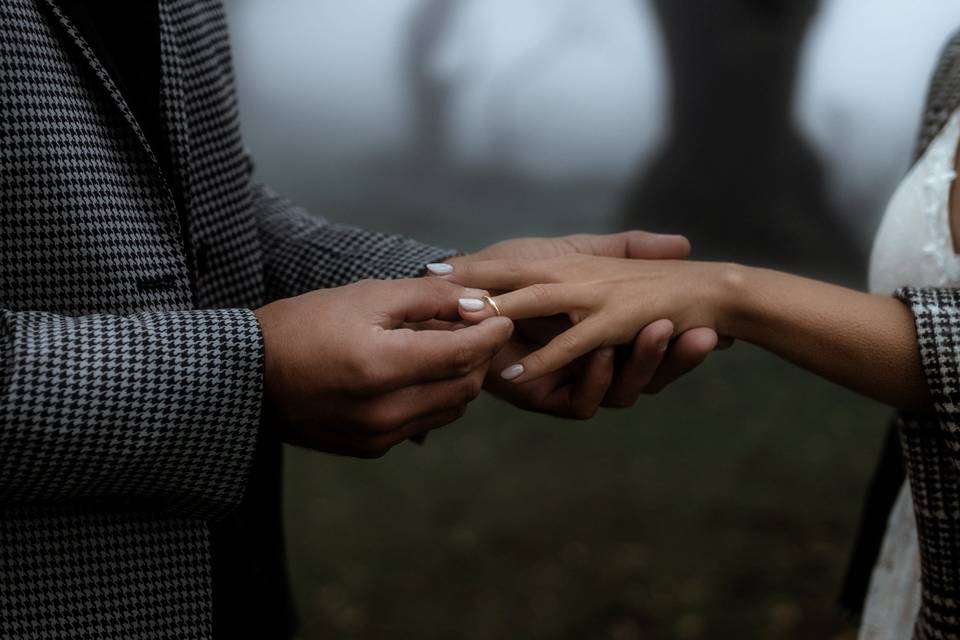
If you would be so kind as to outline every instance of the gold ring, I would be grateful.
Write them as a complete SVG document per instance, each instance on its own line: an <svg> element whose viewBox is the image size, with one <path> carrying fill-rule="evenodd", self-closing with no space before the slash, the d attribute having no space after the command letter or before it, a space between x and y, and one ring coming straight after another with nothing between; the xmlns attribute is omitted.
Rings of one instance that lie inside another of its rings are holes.
<svg viewBox="0 0 960 640"><path fill-rule="evenodd" d="M483 296L483 298L490 306L495 312L497 316L503 316L502 312L497 302L490 296Z"/></svg>

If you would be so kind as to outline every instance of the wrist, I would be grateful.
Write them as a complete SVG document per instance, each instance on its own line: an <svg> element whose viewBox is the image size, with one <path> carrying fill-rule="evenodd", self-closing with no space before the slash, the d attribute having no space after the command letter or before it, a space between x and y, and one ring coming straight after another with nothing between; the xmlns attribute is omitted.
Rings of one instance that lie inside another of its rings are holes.
<svg viewBox="0 0 960 640"><path fill-rule="evenodd" d="M744 317L749 311L748 295L751 289L749 284L754 270L749 267L733 263L716 263L713 267L710 290L712 294L711 306L714 310L715 328L718 335L731 338L741 337L739 328Z"/></svg>
<svg viewBox="0 0 960 640"><path fill-rule="evenodd" d="M277 373L277 357L275 341L275 325L272 315L272 306L275 302L253 310L260 328L262 349L262 385L264 402L272 402L275 392Z"/></svg>

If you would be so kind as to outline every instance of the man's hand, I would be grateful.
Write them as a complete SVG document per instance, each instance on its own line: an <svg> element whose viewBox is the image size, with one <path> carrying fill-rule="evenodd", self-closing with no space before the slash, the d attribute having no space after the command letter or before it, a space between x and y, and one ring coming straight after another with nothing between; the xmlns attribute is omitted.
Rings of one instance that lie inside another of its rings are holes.
<svg viewBox="0 0 960 640"><path fill-rule="evenodd" d="M692 246L684 236L655 234L641 231L629 231L620 233L602 235L580 234L551 238L522 238L506 240L492 245L472 254L450 258L447 263L453 265L465 261L509 259L547 259L575 253L622 258L655 259L682 259L689 255Z"/></svg>
<svg viewBox="0 0 960 640"><path fill-rule="evenodd" d="M377 458L404 440L455 421L479 393L492 357L506 345L514 328L508 318L496 318L455 330L414 330L405 326L435 320L458 320L457 300L471 292L439 278L389 281L366 281L335 289L321 290L269 304L256 311L265 340L264 386L267 405L284 419L287 441L327 452Z"/></svg>
<svg viewBox="0 0 960 640"><path fill-rule="evenodd" d="M705 328L687 331L672 341L673 325L668 319L655 322L643 329L630 348L623 348L616 351L602 350L585 357L565 369L528 384L507 385L496 372L538 349L569 326L564 320L554 318L546 321L523 321L517 323L517 330L507 347L496 356L485 384L488 390L521 407L562 417L582 419L593 416L600 406L623 408L633 405L642 393L655 393L698 366L718 345L718 337L713 330ZM690 243L684 236L652 234L640 230L606 235L579 234L555 238L528 238L507 240L493 245L473 254L451 258L446 263L455 269L457 264L472 261L510 258L545 259L575 253L637 259L684 259L690 254Z"/></svg>
<svg viewBox="0 0 960 640"><path fill-rule="evenodd" d="M655 393L700 364L717 346L716 333L709 329L695 329L684 334L671 344L674 323L664 319L651 324L642 331L630 347L602 349L579 359L570 365L533 381L518 385L504 380L498 373L542 347L571 326L566 318L551 318L516 322L514 336L492 361L485 385L487 390L522 408L567 418L584 419L592 417L600 407L625 408L632 406L643 393Z"/></svg>

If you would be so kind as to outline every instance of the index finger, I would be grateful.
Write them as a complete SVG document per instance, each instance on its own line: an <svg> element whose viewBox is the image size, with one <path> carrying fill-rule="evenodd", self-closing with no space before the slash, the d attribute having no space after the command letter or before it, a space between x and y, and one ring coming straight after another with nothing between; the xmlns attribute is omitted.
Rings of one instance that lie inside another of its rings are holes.
<svg viewBox="0 0 960 640"><path fill-rule="evenodd" d="M528 355L519 362L503 370L499 375L506 380L519 383L531 381L557 370L578 358L604 345L602 335L603 321L590 317L560 334L540 349Z"/></svg>
<svg viewBox="0 0 960 640"><path fill-rule="evenodd" d="M405 329L386 330L379 346L380 367L385 373L384 388L395 389L423 383L465 376L480 366L485 366L512 336L513 324L508 318L498 317L487 319L478 324L451 331L436 330L416 331Z"/></svg>
<svg viewBox="0 0 960 640"><path fill-rule="evenodd" d="M417 278L388 281L373 281L368 285L370 294L379 298L373 308L382 309L383 315L380 325L387 329L392 329L407 323L419 323L433 320L456 321L460 319L458 312L458 300L466 297L486 295L486 290L467 288L439 278Z"/></svg>
<svg viewBox="0 0 960 640"><path fill-rule="evenodd" d="M570 314L579 308L583 308L589 301L589 292L582 287L574 284L536 284L493 297L465 298L459 301L461 318L475 322L488 317L501 315L517 320L548 317L560 314Z"/></svg>
<svg viewBox="0 0 960 640"><path fill-rule="evenodd" d="M528 286L537 283L552 282L555 278L548 260L520 260L506 259L468 262L457 264L454 271L443 279L465 286L484 289L511 290Z"/></svg>

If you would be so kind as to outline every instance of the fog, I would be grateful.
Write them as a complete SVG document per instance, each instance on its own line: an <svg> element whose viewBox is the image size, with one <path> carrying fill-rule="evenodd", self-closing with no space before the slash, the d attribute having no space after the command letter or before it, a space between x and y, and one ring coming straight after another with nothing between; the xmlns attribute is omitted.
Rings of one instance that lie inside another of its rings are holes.
<svg viewBox="0 0 960 640"><path fill-rule="evenodd" d="M799 125L821 154L837 209L849 216L864 210L867 218L856 222L862 234L872 234L887 199L910 163L930 73L945 39L960 26L960 3L950 0L925 0L909 2L904 0L834 0L826 3L807 39L800 73L796 111Z"/></svg>
<svg viewBox="0 0 960 640"><path fill-rule="evenodd" d="M763 98L788 92L751 94L749 128L737 117L750 83L741 83L729 133L698 166L710 104L682 110L677 130L695 134L671 137L670 78L655 16L645 0L446 0L459 8L421 66L440 89L444 127L441 160L434 158L411 98L410 36L418 9L443 0L234 0L229 5L244 133L262 178L293 199L335 220L399 232L466 251L506 236L602 230L654 222L650 213L669 203L669 225L686 213L699 234L694 252L706 252L704 238L720 238L748 259L746 248L789 249L824 263L824 254L846 257L862 272L863 256L886 200L909 163L929 74L938 49L960 19L958 0L830 0L807 32L794 96L795 123L809 145L798 144L795 136L779 136L786 120L782 100L772 126L761 127ZM300 637L840 638L855 636L835 600L859 514L859 503L884 436L889 409L832 385L744 343L712 357L697 372L628 411L605 411L583 426L511 409L505 403L479 398L458 427L433 433L427 447L402 446L375 465L290 448L284 453L288 565L303 622ZM745 27L763 45L778 43L786 30L769 7L786 13L798 4L749 2L755 13ZM743 162L787 137L801 162ZM698 14L693 34L718 34L719 50L738 43L708 21L723 13ZM629 188L668 185L664 198L630 209ZM670 166L661 145L681 139L682 161ZM772 198L760 198L757 178L768 163ZM731 73L703 93L723 99ZM808 146L820 157L830 203ZM794 186L779 212L769 204ZM706 184L692 206L681 197ZM774 51L776 47L746 47L729 52ZM770 23L780 28L780 38L768 39ZM741 55L734 70L758 59ZM726 195L734 204L725 209L714 205ZM766 223L780 234L756 232Z"/></svg>
<svg viewBox="0 0 960 640"><path fill-rule="evenodd" d="M517 175L546 180L607 180L616 185L650 158L669 128L663 51L654 16L646 3L632 0L467 0L432 58L432 72L450 81L456 89L450 136L454 158L468 167L492 164ZM333 190L355 189L359 171L367 160L404 147L409 130L406 99L398 60L415 0L288 1L236 0L230 6L241 107L247 139L266 178L294 196L318 182ZM808 35L803 51L796 105L797 123L824 160L832 199L866 242L887 198L908 164L929 74L942 42L960 21L960 4L952 0L834 0L826 2Z"/></svg>

